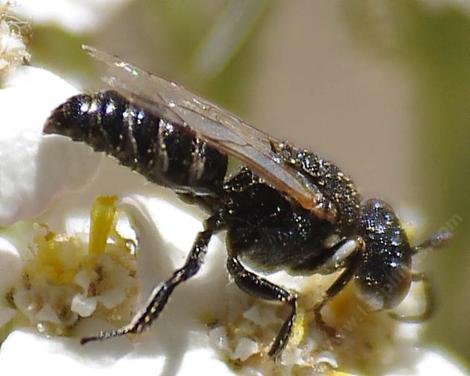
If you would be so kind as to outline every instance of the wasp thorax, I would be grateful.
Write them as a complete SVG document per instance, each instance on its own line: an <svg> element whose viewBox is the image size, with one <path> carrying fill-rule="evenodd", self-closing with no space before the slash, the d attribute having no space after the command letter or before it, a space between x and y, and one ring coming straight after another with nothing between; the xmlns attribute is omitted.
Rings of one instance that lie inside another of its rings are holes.
<svg viewBox="0 0 470 376"><path fill-rule="evenodd" d="M398 218L391 207L381 200L372 199L365 202L362 207L358 232L365 242L365 249L362 262L356 275L356 279L361 290L373 310L389 309L398 305L405 298L411 283L411 263L412 251L405 232L402 228Z"/></svg>

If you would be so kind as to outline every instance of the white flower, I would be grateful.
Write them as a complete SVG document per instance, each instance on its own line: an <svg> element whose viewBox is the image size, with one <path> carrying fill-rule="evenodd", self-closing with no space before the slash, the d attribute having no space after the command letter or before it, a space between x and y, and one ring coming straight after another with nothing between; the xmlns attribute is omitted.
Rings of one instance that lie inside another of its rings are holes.
<svg viewBox="0 0 470 376"><path fill-rule="evenodd" d="M115 194L123 198L120 206L134 221L139 233L139 276L142 302L155 283L168 278L172 270L183 263L195 235L201 227L200 220L181 211L182 204L171 205L166 202L174 200L172 193L146 183L142 177L119 166L116 162L91 151L89 147L73 143L61 137L41 135L43 123L53 108L75 93L75 89L54 75L38 68L26 67L19 70L9 81L6 89L0 91L1 132L0 137L0 226L5 226L0 234L0 293L4 294L21 276L21 255L27 252L33 231L32 221L46 223L55 231L71 234L85 232L89 227L88 212L95 197L101 194ZM8 374L13 371L23 373L73 374L122 375L137 372L143 375L154 375L165 369L168 373L194 374L212 371L216 374L230 374L228 368L208 345L209 340L200 319L215 302L222 301L223 287L228 281L223 266L223 253L216 252L205 265L200 278L195 278L192 284L181 287L157 325L133 344L126 338L83 346L79 346L79 338L47 337L33 328L19 328L11 333L2 344L0 350L0 374ZM107 323L90 320L77 328L77 335L94 334ZM0 326L13 317L13 310L0 299ZM118 297L111 292L103 297L102 304L112 304ZM153 217L165 236L163 241L154 225ZM211 254L221 243L215 239L210 248ZM78 295L75 304L83 303ZM210 273L211 279L203 278Z"/></svg>
<svg viewBox="0 0 470 376"><path fill-rule="evenodd" d="M35 0L20 0L15 3L14 11L18 14L36 24L45 23L50 23L59 25L63 28L72 32L90 32L100 27L105 21L109 17L121 6L130 0L48 0L47 5L43 2Z"/></svg>
<svg viewBox="0 0 470 376"><path fill-rule="evenodd" d="M8 16L9 6L9 2L4 3L0 3L0 77L8 73L12 69L30 59L30 55L25 46L22 33L26 31L26 25L14 17Z"/></svg>
<svg viewBox="0 0 470 376"><path fill-rule="evenodd" d="M139 250L137 271L140 284L139 298L143 303L155 283L165 280L175 268L181 266L201 225L200 215L187 213L188 207L177 200L171 191L146 183L144 178L118 165L116 161L93 152L88 147L57 136L42 137L42 126L50 111L69 96L75 94L76 90L51 73L32 67L20 69L10 80L6 89L0 91L0 225L4 226L0 232L0 293L2 297L22 278L21 272L34 229L33 222L45 223L56 232L70 235L88 232L90 227L88 210L97 195L116 195L122 198L118 207L128 216L138 237ZM111 325L92 317L98 304L110 308L123 301L122 291L129 285L123 268L109 266L113 287L99 297L90 297L86 291L92 277L82 270L75 275L75 281L81 288L73 298L73 310L76 314L93 318L80 321L73 337L46 336L35 328L15 326L0 347L0 374L17 374L80 375L156 375L239 374L227 365L227 359L242 363L244 374L267 374L275 367L285 367L284 372L289 372L293 364L308 365L318 345L314 338L306 340L302 348L293 346L278 365L266 359L265 352L282 321L282 311L272 306L256 306L228 280L225 268L225 255L221 241L216 238L210 244L207 260L199 274L176 290L170 303L150 331L131 341L125 337L80 347L78 337L92 334ZM403 374L428 375L430 366L437 374L464 375L447 357L422 349L395 366L407 372ZM0 299L0 329L16 314L6 299ZM323 351L314 355L315 359L342 369L336 354ZM47 305L39 314L53 321L60 320ZM304 332L299 326L292 341L301 343ZM124 221L120 230L124 233L133 231ZM301 279L295 278L293 284L302 284ZM268 337L261 340L251 338L264 335Z"/></svg>

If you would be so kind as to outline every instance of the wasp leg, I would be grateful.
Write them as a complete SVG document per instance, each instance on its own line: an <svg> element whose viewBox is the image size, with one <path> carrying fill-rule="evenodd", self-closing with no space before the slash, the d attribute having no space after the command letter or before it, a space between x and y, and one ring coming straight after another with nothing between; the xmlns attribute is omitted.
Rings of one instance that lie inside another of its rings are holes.
<svg viewBox="0 0 470 376"><path fill-rule="evenodd" d="M144 309L137 313L131 322L127 325L118 329L107 331L101 331L97 336L83 337L80 342L82 345L92 341L103 340L131 333L141 333L151 325L158 317L164 308L176 286L195 275L199 270L204 260L207 250L209 242L213 234L220 230L223 224L217 215L208 219L205 223L205 230L198 233L197 237L183 267L175 271L171 277L166 281L158 285L154 288Z"/></svg>
<svg viewBox="0 0 470 376"><path fill-rule="evenodd" d="M229 257L227 264L228 271L234 278L237 285L245 292L256 297L267 300L276 300L280 302L284 302L290 305L291 311L289 315L282 326L271 347L268 354L270 357L275 358L280 355L287 344L291 333L293 324L296 316L297 303L297 299L296 295L268 281L245 269L236 257Z"/></svg>
<svg viewBox="0 0 470 376"><path fill-rule="evenodd" d="M428 320L432 315L434 311L435 306L434 301L434 296L431 283L426 274L422 273L413 273L412 278L412 282L419 282L423 283L424 294L425 298L425 305L424 310L420 313L413 315L402 315L395 312L390 312L389 315L394 319L402 322L411 323L419 323Z"/></svg>
<svg viewBox="0 0 470 376"><path fill-rule="evenodd" d="M324 292L323 297L320 302L315 305L314 310L315 320L319 328L328 335L328 337L338 341L342 339L342 334L334 328L328 325L324 320L321 314L321 311L325 304L337 295L347 284L354 276L357 269L361 261L362 254L365 248L362 238L356 237L357 238L350 239L335 246L336 250L333 257L339 265L340 264L345 263L344 270L328 289ZM343 259L338 258L338 254L342 255L344 246L348 241L353 240L355 244L353 250L348 251Z"/></svg>

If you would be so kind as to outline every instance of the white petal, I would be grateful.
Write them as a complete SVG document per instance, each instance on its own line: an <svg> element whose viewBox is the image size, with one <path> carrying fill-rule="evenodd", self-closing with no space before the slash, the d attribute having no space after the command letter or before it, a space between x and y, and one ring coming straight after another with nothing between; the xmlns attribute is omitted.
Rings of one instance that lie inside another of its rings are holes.
<svg viewBox="0 0 470 376"><path fill-rule="evenodd" d="M62 27L73 32L80 32L91 31L103 24L106 18L107 18L122 5L129 1L127 0L49 0L45 3L37 0L21 0L14 8L15 12L36 23L49 23L58 24Z"/></svg>
<svg viewBox="0 0 470 376"><path fill-rule="evenodd" d="M89 181L98 168L101 155L94 153L84 145L74 144L69 140L58 136L42 137L42 127L51 110L76 92L74 88L58 77L42 69L30 67L24 67L16 72L8 82L8 88L0 91L0 111L1 117L0 148L1 152L0 167L0 225L7 225L24 218L36 217L48 207L55 197L65 191L78 189Z"/></svg>
<svg viewBox="0 0 470 376"><path fill-rule="evenodd" d="M238 343L234 352L231 356L234 359L239 359L243 361L247 360L249 357L259 352L259 345L254 341L250 339L245 337L240 339L239 343Z"/></svg>
<svg viewBox="0 0 470 376"><path fill-rule="evenodd" d="M85 375L102 376L125 376L132 374L143 376L163 374L163 371L171 375L177 374L181 376L206 375L228 375L233 374L224 363L216 359L213 351L204 348L181 353L181 344L174 343L165 348L168 352L164 355L156 355L147 348L138 347L129 353L129 346L110 342L103 346L96 345L80 346L75 339L41 337L32 331L24 330L19 330L12 333L2 345L0 349L0 374L5 375L11 374L13 369L15 374L46 374L50 376L61 376L65 373L69 376L81 376Z"/></svg>
<svg viewBox="0 0 470 376"><path fill-rule="evenodd" d="M465 372L464 373L463 368L459 367L455 361L450 356L438 352L428 351L423 351L416 365L410 365L401 372L387 374L387 376L406 376L410 375L421 376L437 375L454 376L464 376L469 374ZM406 365L402 365L404 368Z"/></svg>
<svg viewBox="0 0 470 376"><path fill-rule="evenodd" d="M46 304L40 311L35 314L35 318L40 322L44 321L52 323L59 324L61 323L61 321L55 312L49 304Z"/></svg>
<svg viewBox="0 0 470 376"><path fill-rule="evenodd" d="M87 297L82 294L76 294L72 300L71 309L74 312L78 314L82 317L89 317L96 309L97 303L97 299L94 297Z"/></svg>
<svg viewBox="0 0 470 376"><path fill-rule="evenodd" d="M7 240L0 237L0 296L3 297L5 293L7 293L8 289L12 287L20 277L21 265L22 264L18 253L15 247ZM0 299L0 328L11 319L16 315L16 311L6 305L5 299Z"/></svg>
<svg viewBox="0 0 470 376"><path fill-rule="evenodd" d="M6 289L10 288L17 280L20 276L21 269L22 265L19 254L15 247L7 240L1 237L0 238L0 294L4 294Z"/></svg>

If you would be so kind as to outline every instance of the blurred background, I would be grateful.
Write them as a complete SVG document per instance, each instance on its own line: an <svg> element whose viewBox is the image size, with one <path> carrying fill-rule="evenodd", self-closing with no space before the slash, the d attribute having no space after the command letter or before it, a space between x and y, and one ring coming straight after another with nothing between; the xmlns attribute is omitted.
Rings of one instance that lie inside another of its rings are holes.
<svg viewBox="0 0 470 376"><path fill-rule="evenodd" d="M470 361L470 1L461 0L295 0L85 0L69 0L41 2L34 0L16 0L13 10L33 25L29 43L33 65L45 67L87 89L100 88L100 68L80 48L82 43L90 44L173 80L241 115L257 127L315 152L335 162L354 179L365 197L380 197L392 204L405 219L417 223L417 241L439 229L445 228L455 232L455 237L448 247L428 255L425 260L436 289L437 311L427 327L425 339L427 344L457 356L468 368Z"/></svg>

